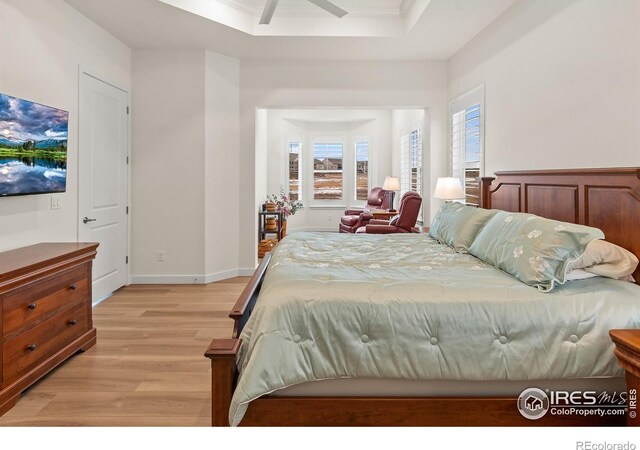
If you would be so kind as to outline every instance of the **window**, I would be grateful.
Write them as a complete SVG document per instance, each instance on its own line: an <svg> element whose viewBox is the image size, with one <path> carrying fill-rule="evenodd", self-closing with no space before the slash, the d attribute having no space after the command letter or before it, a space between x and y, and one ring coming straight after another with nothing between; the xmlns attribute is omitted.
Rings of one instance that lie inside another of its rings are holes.
<svg viewBox="0 0 640 450"><path fill-rule="evenodd" d="M482 174L483 152L482 119L482 100L485 92L481 87L454 101L451 106L451 141L452 175L460 179L465 195L464 202L469 205L479 206L479 196L480 192L479 179Z"/></svg>
<svg viewBox="0 0 640 450"><path fill-rule="evenodd" d="M302 172L302 144L299 142L288 142L288 148L289 162L288 160L289 168L288 172L289 174L289 198L293 201L302 199L302 182L301 178Z"/></svg>
<svg viewBox="0 0 640 450"><path fill-rule="evenodd" d="M422 196L422 130L421 126L414 126L406 133L401 136L401 190L402 194L409 191L414 191L418 193ZM422 222L422 209L417 220Z"/></svg>
<svg viewBox="0 0 640 450"><path fill-rule="evenodd" d="M367 200L369 187L369 143L365 141L361 142L356 142L355 147L355 200Z"/></svg>
<svg viewBox="0 0 640 450"><path fill-rule="evenodd" d="M402 193L409 191L415 191L422 195L422 132L421 128L416 128L401 137L401 185Z"/></svg>
<svg viewBox="0 0 640 450"><path fill-rule="evenodd" d="M314 185L313 187L315 200L338 200L343 198L343 143L313 143L313 163Z"/></svg>

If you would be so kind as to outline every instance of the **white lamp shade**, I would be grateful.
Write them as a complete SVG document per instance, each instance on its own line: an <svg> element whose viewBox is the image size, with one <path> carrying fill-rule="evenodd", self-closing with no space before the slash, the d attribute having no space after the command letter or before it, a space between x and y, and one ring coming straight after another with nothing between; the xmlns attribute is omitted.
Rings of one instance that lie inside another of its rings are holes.
<svg viewBox="0 0 640 450"><path fill-rule="evenodd" d="M387 176L384 183L382 188L385 190L390 191L400 191L400 186L399 181L397 177L389 176Z"/></svg>
<svg viewBox="0 0 640 450"><path fill-rule="evenodd" d="M440 177L437 182L434 194L434 197L438 199L447 200L463 199L465 197L463 189L459 178L449 177Z"/></svg>

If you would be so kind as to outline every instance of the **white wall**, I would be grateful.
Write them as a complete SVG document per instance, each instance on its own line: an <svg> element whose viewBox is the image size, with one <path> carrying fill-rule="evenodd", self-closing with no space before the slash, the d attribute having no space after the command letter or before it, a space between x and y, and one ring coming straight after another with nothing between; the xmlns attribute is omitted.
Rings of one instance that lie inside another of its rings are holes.
<svg viewBox="0 0 640 450"><path fill-rule="evenodd" d="M426 170L432 177L446 171L447 111L447 83L446 62L404 61L287 61L243 60L240 66L240 167L256 167L256 112L258 108L358 108L362 109L408 107L429 108L431 121L430 146L432 150L430 165ZM255 266L257 231L256 211L267 192L260 192L252 176L245 176L240 179L241 204L240 219L240 266L246 268ZM429 180L432 184L432 190L436 180Z"/></svg>
<svg viewBox="0 0 640 450"><path fill-rule="evenodd" d="M22 197L0 198L0 251L46 241L77 241L79 223L77 214L78 194L78 80L79 66L84 70L127 91L131 91L131 50L118 40L64 2L56 0L0 0L0 92L69 111L69 119L67 189L66 193L54 195L61 197L62 209L50 210L51 195L41 195Z"/></svg>
<svg viewBox="0 0 640 450"><path fill-rule="evenodd" d="M205 81L206 86L205 121L205 221L205 273L208 282L235 275L239 266L239 210L240 194L238 188L238 181L240 172L239 159L239 60L207 51ZM251 173L250 168L243 168L243 172Z"/></svg>
<svg viewBox="0 0 640 450"><path fill-rule="evenodd" d="M205 225L204 206L205 187L204 178L205 152L205 52L198 50L135 50L133 61L132 132L132 251L131 264L132 282L139 282L141 276L190 276L194 279L204 274L204 229ZM157 261L157 251L163 251L165 261Z"/></svg>
<svg viewBox="0 0 640 450"><path fill-rule="evenodd" d="M346 207L362 207L367 202L354 200L352 193L355 180L353 163L353 148L357 140L368 140L370 150L370 186L382 186L386 175L390 175L391 159L391 111L383 109L366 110L354 109L268 109L267 186L268 193L278 193L281 186L287 186L287 143L295 139L303 144L303 202L305 207L288 220L288 231L337 231L340 219ZM308 182L313 178L310 160L313 142L318 139L337 139L344 144L344 184L345 194L342 200L321 204L314 204Z"/></svg>
<svg viewBox="0 0 640 450"><path fill-rule="evenodd" d="M592 0L560 0L538 2L520 1L449 60L449 98L453 99L480 84L485 83L485 174L500 170L632 166L640 166L640 107L640 52L637 47L640 40L640 2L633 0L600 1Z"/></svg>
<svg viewBox="0 0 640 450"><path fill-rule="evenodd" d="M203 283L238 275L238 186L239 105L238 82L239 63L235 59L202 50L136 50L134 54L133 75L134 93L132 107L132 283ZM164 252L164 261L158 261L158 252Z"/></svg>

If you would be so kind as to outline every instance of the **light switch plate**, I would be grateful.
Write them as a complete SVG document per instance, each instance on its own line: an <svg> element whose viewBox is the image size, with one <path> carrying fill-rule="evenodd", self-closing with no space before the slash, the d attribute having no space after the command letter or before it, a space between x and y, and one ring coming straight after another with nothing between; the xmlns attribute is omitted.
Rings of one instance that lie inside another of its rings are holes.
<svg viewBox="0 0 640 450"><path fill-rule="evenodd" d="M51 210L60 209L61 207L61 198L58 196L52 196L51 199Z"/></svg>

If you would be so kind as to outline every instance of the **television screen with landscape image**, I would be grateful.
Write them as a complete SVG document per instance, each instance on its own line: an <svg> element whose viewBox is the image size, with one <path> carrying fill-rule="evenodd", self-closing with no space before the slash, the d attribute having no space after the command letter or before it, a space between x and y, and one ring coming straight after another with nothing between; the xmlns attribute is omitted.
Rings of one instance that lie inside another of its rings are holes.
<svg viewBox="0 0 640 450"><path fill-rule="evenodd" d="M0 93L0 196L6 196L62 192L66 191L67 160L68 112Z"/></svg>

